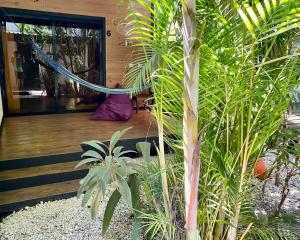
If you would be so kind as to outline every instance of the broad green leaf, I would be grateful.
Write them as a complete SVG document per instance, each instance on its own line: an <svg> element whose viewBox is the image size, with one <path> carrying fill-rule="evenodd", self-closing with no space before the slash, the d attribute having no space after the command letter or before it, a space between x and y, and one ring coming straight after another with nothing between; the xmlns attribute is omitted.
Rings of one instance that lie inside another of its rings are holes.
<svg viewBox="0 0 300 240"><path fill-rule="evenodd" d="M138 212L136 211L140 211L140 183L137 175L135 174L131 174L128 181L131 192L132 200L132 207L137 215Z"/></svg>
<svg viewBox="0 0 300 240"><path fill-rule="evenodd" d="M77 196L79 198L83 192L88 191L91 189L94 189L98 184L98 178L97 180L94 176L93 178L90 178L92 179L85 184L83 186L82 184L78 191Z"/></svg>
<svg viewBox="0 0 300 240"><path fill-rule="evenodd" d="M124 161L125 160L123 160L119 158L115 158L115 159L117 162L119 166L123 171L124 169L124 173L126 176L126 165Z"/></svg>
<svg viewBox="0 0 300 240"><path fill-rule="evenodd" d="M117 179L117 184L120 194L121 192L122 197L129 206L132 206L132 201L131 192L129 187L126 181L122 176L118 175L116 175Z"/></svg>
<svg viewBox="0 0 300 240"><path fill-rule="evenodd" d="M91 206L91 214L93 219L95 219L96 216L99 210L102 198L101 193L101 192L98 188L94 196L93 197L92 203Z"/></svg>
<svg viewBox="0 0 300 240"><path fill-rule="evenodd" d="M101 181L99 183L101 187L102 191L102 194L104 198L105 196L105 195L108 184L112 183L111 182L110 176L108 171L104 171L101 175L101 177L100 175Z"/></svg>
<svg viewBox="0 0 300 240"><path fill-rule="evenodd" d="M126 171L127 172L124 168L120 167L119 167L117 168L116 169L115 173L120 176L125 177L123 178L127 177Z"/></svg>
<svg viewBox="0 0 300 240"><path fill-rule="evenodd" d="M99 162L99 159L95 158L85 158L85 159L81 161L77 164L75 168L77 168L81 166L86 164L95 162Z"/></svg>
<svg viewBox="0 0 300 240"><path fill-rule="evenodd" d="M91 140L91 141L84 142L81 144L87 145L100 151L105 154L106 154L106 152L102 146L104 146L106 148L108 147L103 143L99 141L95 140Z"/></svg>
<svg viewBox="0 0 300 240"><path fill-rule="evenodd" d="M82 201L81 206L84 207L86 206L89 200L93 194L94 190L94 188L92 188L88 190L84 195L82 199Z"/></svg>
<svg viewBox="0 0 300 240"><path fill-rule="evenodd" d="M101 159L102 160L103 158L99 153L93 150L89 150L87 151L81 155L81 158L89 157Z"/></svg>
<svg viewBox="0 0 300 240"><path fill-rule="evenodd" d="M110 142L109 152L112 153L113 150L116 144L125 133L133 127L130 127L125 129L124 130L115 132L112 136Z"/></svg>
<svg viewBox="0 0 300 240"><path fill-rule="evenodd" d="M132 158L124 156L120 156L119 159L121 159L126 162L132 162L134 160ZM126 163L126 164L127 164L128 163Z"/></svg>
<svg viewBox="0 0 300 240"><path fill-rule="evenodd" d="M119 157L129 153L136 153L136 151L130 150L125 150L127 151L123 151L119 153Z"/></svg>
<svg viewBox="0 0 300 240"><path fill-rule="evenodd" d="M89 181L89 180L95 176L96 172L100 167L97 166L97 167L89 169L89 172L88 173L84 178L80 180L80 184L84 185L85 183Z"/></svg>
<svg viewBox="0 0 300 240"><path fill-rule="evenodd" d="M113 159L111 155L110 156L106 156L105 159L105 163L107 171L109 171L110 168L112 164Z"/></svg>
<svg viewBox="0 0 300 240"><path fill-rule="evenodd" d="M123 177L127 177L129 175L134 174L138 172L138 168L134 165L135 166L128 166L128 163L126 166L126 169L122 168L123 167L118 167L116 170L116 174L118 174Z"/></svg>
<svg viewBox="0 0 300 240"><path fill-rule="evenodd" d="M79 196L86 190L88 190L92 188L99 182L100 178L99 176L105 173L105 168L103 167L97 166L97 167L90 169L88 174L80 181L80 185L81 185L78 191L77 197L81 197Z"/></svg>
<svg viewBox="0 0 300 240"><path fill-rule="evenodd" d="M85 187L85 186L86 185L81 185L78 190L77 193L77 198L78 200L84 191Z"/></svg>
<svg viewBox="0 0 300 240"><path fill-rule="evenodd" d="M113 153L114 157L118 157L120 153L124 147L123 146L119 146L113 149Z"/></svg>
<svg viewBox="0 0 300 240"><path fill-rule="evenodd" d="M110 224L113 214L118 203L121 197L121 196L120 192L116 189L112 194L110 197L106 206L103 218L102 229L102 234L104 235L106 232Z"/></svg>
<svg viewBox="0 0 300 240"><path fill-rule="evenodd" d="M132 228L131 237L130 239L133 240L140 240L141 234L141 219L137 217L135 217L135 220Z"/></svg>

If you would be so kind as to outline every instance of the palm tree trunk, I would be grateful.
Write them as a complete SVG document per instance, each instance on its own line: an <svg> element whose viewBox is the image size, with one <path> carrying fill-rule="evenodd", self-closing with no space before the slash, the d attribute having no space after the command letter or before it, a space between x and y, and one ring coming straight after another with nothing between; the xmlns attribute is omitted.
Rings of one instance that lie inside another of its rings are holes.
<svg viewBox="0 0 300 240"><path fill-rule="evenodd" d="M183 104L184 111L183 128L183 140L184 162L185 173L184 176L185 204L186 222L185 226L186 230L186 240L193 240L198 239L197 226L198 187L200 166L199 152L200 141L198 141L198 102L199 70L199 41L197 41L196 10L196 0L182 0L183 27L184 61L185 76L184 79Z"/></svg>

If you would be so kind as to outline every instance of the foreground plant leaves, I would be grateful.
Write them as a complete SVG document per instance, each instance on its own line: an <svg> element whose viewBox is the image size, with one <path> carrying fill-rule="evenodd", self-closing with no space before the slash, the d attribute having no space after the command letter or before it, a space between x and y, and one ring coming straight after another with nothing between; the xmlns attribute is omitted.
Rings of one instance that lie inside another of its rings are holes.
<svg viewBox="0 0 300 240"><path fill-rule="evenodd" d="M119 191L117 190L115 190L112 195L111 195L109 199L104 213L102 227L102 233L103 235L106 233L111 221L113 215L115 210L118 203L121 198L121 195Z"/></svg>
<svg viewBox="0 0 300 240"><path fill-rule="evenodd" d="M129 187L126 181L122 176L118 175L117 176L117 184L119 191L127 204L130 206L132 206L132 201L131 192Z"/></svg>
<svg viewBox="0 0 300 240"><path fill-rule="evenodd" d="M125 150L127 151L122 151L124 147L120 146L116 146L119 140L130 128L126 128L113 134L109 146L99 141L89 141L83 143L85 152L82 155L82 161L77 166L87 165L89 168L89 172L80 182L80 187L77 195L78 199L83 193L82 204L83 207L91 203L91 212L92 218L95 218L99 210L100 205L106 194L113 186L113 191L107 203L103 217L102 230L103 236L107 231L111 222L112 217L121 198L133 209L136 217L132 234L132 240L139 239L141 223L137 217L140 210L140 197L139 182L137 174L139 170L143 167L143 164L136 161L126 155L127 154L136 153L135 151ZM144 143L144 152L150 154L150 143Z"/></svg>

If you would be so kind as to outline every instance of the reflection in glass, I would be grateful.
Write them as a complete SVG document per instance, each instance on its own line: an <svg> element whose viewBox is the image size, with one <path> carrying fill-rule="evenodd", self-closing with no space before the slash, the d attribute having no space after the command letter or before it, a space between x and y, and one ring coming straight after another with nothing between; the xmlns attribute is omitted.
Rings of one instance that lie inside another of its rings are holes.
<svg viewBox="0 0 300 240"><path fill-rule="evenodd" d="M74 74L87 81L92 83L99 84L100 80L99 32L99 30L79 27L74 27L70 24L67 26L57 26L56 30L57 52L58 62ZM60 75L58 79L58 90L60 107L69 110L88 109L97 107L98 97L96 92L80 85L65 77Z"/></svg>
<svg viewBox="0 0 300 240"><path fill-rule="evenodd" d="M55 111L54 86L53 78L54 74L53 70L37 59L31 46L31 40L32 38L48 52L48 54L52 55L51 34L50 28L47 26L18 23L16 27L13 23L7 22L2 35L4 62L5 60L5 78L8 109L9 113L19 113Z"/></svg>

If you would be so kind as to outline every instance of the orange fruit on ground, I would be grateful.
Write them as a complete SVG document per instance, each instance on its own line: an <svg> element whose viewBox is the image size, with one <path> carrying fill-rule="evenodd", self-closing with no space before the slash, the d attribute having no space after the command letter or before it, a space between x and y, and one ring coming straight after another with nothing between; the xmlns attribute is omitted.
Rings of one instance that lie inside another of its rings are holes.
<svg viewBox="0 0 300 240"><path fill-rule="evenodd" d="M268 173L268 171L267 167L264 162L263 159L260 158L258 162L256 163L254 171L254 177L255 177L261 180L264 180L270 177L267 173Z"/></svg>

